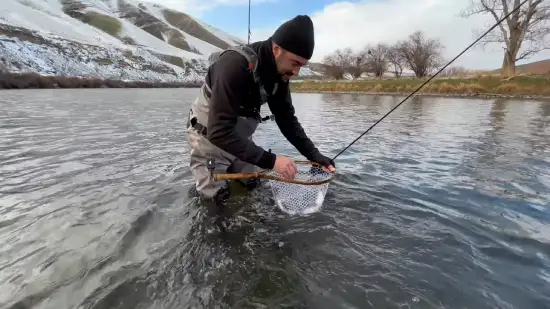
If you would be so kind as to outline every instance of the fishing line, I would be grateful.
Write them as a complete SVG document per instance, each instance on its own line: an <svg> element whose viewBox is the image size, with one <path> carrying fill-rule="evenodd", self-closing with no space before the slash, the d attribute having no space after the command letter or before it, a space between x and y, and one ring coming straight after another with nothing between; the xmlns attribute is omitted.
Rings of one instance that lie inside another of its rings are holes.
<svg viewBox="0 0 550 309"><path fill-rule="evenodd" d="M430 81L458 58L479 41L486 35L491 31L498 26L511 15L517 11L520 7L530 0L524 0L524 1L502 18L488 30L472 43L450 61L432 76L422 84L414 91L410 94L398 104L394 107L358 137L347 146L335 156L331 159L334 160L373 128L391 113L396 109L409 98L417 92Z"/></svg>

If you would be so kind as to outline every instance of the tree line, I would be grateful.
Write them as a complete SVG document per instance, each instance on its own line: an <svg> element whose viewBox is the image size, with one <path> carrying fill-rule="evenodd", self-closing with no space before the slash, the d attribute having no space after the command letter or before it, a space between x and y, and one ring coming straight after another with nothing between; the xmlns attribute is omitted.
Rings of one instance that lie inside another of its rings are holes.
<svg viewBox="0 0 550 309"><path fill-rule="evenodd" d="M442 67L445 61L442 55L444 48L440 40L433 38L427 38L423 32L417 31L410 35L407 39L399 41L394 44L385 44L367 45L363 49L355 51L350 48L338 49L325 57L322 61L325 73L336 79L341 79L346 73L356 78L367 72L381 78L386 73L391 73L398 79L405 69L411 70L419 78L426 77ZM517 61L526 59L544 50L550 49L550 1L534 0L529 2L509 16L500 25L479 41L478 47L484 48L488 45L493 44L501 45L504 51L502 65L500 72L502 76L511 76L515 75ZM493 16L495 23L503 16L507 15L520 5L520 0L472 0L470 6L461 12L461 16L465 18L478 14ZM462 68L455 68L449 67L440 75L450 75L468 70ZM475 30L471 41L478 38L483 31Z"/></svg>
<svg viewBox="0 0 550 309"><path fill-rule="evenodd" d="M420 31L416 31L409 36L406 40L402 40L392 45L381 43L374 45L367 45L362 50L355 51L350 48L338 49L332 53L324 57L322 63L327 74L336 79L341 79L347 73L356 78L360 77L364 73L372 74L377 77L381 77L386 73L390 72L397 78L401 77L404 69L409 69L419 78L428 76L433 71L441 67L444 60L442 54L444 48L441 42L437 39L427 38L424 33Z"/></svg>

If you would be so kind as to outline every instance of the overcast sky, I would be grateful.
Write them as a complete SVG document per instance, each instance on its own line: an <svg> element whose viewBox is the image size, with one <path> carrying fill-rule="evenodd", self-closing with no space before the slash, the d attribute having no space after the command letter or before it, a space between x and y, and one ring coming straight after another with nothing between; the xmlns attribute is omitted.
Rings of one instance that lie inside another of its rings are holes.
<svg viewBox="0 0 550 309"><path fill-rule="evenodd" d="M476 39L473 30L478 29L486 30L494 24L494 19L489 16L478 16L463 18L458 15L462 9L467 8L471 0L368 0L364 1L304 0L252 0L251 23L252 40L260 40L268 38L281 23L299 14L308 14L314 21L316 46L312 61L320 61L323 57L337 48L350 47L356 49L362 48L367 44L390 43L403 39L416 30L422 30L430 37L440 39L445 46L444 55L448 61ZM185 12L231 34L247 40L248 12L248 0L148 0ZM479 69L492 69L500 67L502 60L503 45L493 45L484 50L479 47L473 47L452 64ZM550 51L539 54L523 62L528 62L550 58Z"/></svg>

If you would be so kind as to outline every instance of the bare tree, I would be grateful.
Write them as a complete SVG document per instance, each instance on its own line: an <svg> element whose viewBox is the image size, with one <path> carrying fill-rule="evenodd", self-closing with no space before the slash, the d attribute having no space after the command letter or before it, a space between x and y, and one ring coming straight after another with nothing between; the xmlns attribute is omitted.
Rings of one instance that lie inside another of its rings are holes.
<svg viewBox="0 0 550 309"><path fill-rule="evenodd" d="M369 45L365 47L366 52L364 53L368 54L368 58L366 64L367 71L373 73L377 77L382 77L387 70L388 66L388 58L389 46L381 43L374 46Z"/></svg>
<svg viewBox="0 0 550 309"><path fill-rule="evenodd" d="M322 62L326 68L326 73L336 79L342 79L344 74L345 74L350 66L351 60L351 54L346 54L344 50L338 49L330 54L324 57Z"/></svg>
<svg viewBox="0 0 550 309"><path fill-rule="evenodd" d="M407 67L413 71L418 78L425 77L433 70L439 67L442 61L442 56L441 54L443 47L439 40L435 39L426 39L422 31L417 31L410 35L408 39L398 44L398 50Z"/></svg>
<svg viewBox="0 0 550 309"><path fill-rule="evenodd" d="M349 55L350 61L349 66L347 70L354 78L359 78L367 69L368 62L369 58L368 50L360 50L356 52L352 51L350 48L346 48L344 51L346 55Z"/></svg>
<svg viewBox="0 0 550 309"><path fill-rule="evenodd" d="M332 54L327 55L323 60L323 64L327 67L326 73L333 77L338 79L342 78L345 73L349 73L355 78L361 77L361 74L365 72L368 58L367 50L361 50L356 52L349 48L335 50Z"/></svg>
<svg viewBox="0 0 550 309"><path fill-rule="evenodd" d="M388 48L387 59L389 66L397 79L398 78L402 75L405 63L404 59L399 51L398 46L398 45L394 46L391 46Z"/></svg>
<svg viewBox="0 0 550 309"><path fill-rule="evenodd" d="M445 69L441 72L439 76L444 77L451 77L466 76L471 71L461 66L452 66L454 67L449 67Z"/></svg>
<svg viewBox="0 0 550 309"><path fill-rule="evenodd" d="M520 60L525 59L545 49L550 49L550 5L549 1L537 0L531 0L513 14L506 18L505 22L501 23L498 31L493 31L487 34L480 42L482 47L486 46L493 43L504 45L504 54L501 72L501 76L511 76L515 74L516 62ZM490 14L497 22L521 4L521 0L472 0L471 5L460 14L464 17L469 17L478 14Z"/></svg>
<svg viewBox="0 0 550 309"><path fill-rule="evenodd" d="M344 74L350 72L353 67L354 63L354 56L353 52L350 47L343 49L339 49L335 50L332 54L327 55L323 60L323 64L327 67L327 73L333 77L337 79L343 78Z"/></svg>

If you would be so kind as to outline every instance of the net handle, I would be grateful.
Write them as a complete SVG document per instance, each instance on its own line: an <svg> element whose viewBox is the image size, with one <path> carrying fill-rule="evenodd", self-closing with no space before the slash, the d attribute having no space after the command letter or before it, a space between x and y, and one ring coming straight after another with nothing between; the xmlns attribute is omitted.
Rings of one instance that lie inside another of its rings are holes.
<svg viewBox="0 0 550 309"><path fill-rule="evenodd" d="M252 179L268 179L281 182L288 183L306 185L318 185L327 183L331 181L332 177L324 180L316 181L304 181L300 180L288 179L271 175L265 174L265 172L255 172L253 173L224 173L214 174L214 179L217 181L233 180ZM321 165L315 162L307 161L294 161L295 164L311 165L313 166L322 167Z"/></svg>

